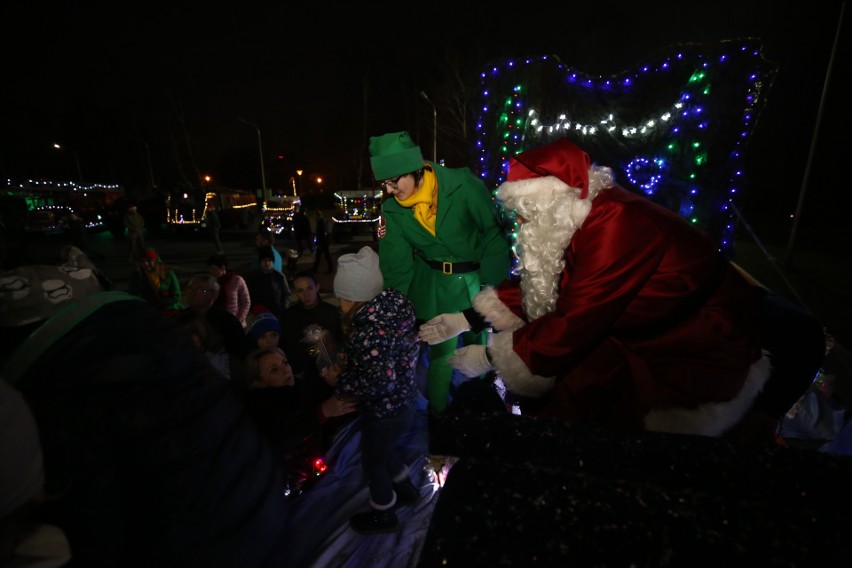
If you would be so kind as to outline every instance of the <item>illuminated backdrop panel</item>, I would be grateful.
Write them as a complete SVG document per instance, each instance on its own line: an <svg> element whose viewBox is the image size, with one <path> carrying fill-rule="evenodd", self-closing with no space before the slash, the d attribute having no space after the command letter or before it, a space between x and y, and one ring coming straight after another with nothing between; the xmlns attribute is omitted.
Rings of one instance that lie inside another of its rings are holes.
<svg viewBox="0 0 852 568"><path fill-rule="evenodd" d="M506 178L509 156L550 143L560 137L568 137L588 152L594 163L613 167L619 184L673 210L715 238L724 254L731 255L735 218L734 210L747 182L745 150L760 115L778 66L764 58L759 40L743 39L706 44L678 45L636 68L608 77L590 75L563 65L555 55L506 59L489 64L481 76L481 101L476 129L475 166L479 174L494 191Z"/></svg>

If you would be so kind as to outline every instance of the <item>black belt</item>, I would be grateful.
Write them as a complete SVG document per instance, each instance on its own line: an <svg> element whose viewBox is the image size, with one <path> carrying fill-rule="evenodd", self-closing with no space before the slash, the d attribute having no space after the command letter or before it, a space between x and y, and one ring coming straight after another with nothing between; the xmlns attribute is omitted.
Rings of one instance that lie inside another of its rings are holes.
<svg viewBox="0 0 852 568"><path fill-rule="evenodd" d="M423 258L424 262L431 267L447 275L472 272L478 270L481 265L477 262L468 261L462 262L451 262L430 260Z"/></svg>

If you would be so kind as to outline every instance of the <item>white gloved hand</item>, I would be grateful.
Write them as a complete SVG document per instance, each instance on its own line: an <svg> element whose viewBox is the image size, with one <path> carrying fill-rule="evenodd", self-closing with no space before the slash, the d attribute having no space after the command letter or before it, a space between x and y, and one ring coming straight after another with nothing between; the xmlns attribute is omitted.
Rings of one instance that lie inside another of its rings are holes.
<svg viewBox="0 0 852 568"><path fill-rule="evenodd" d="M471 345L454 350L454 355L448 358L448 363L466 377L475 377L483 374L489 371L493 368L487 356L486 346L482 345Z"/></svg>
<svg viewBox="0 0 852 568"><path fill-rule="evenodd" d="M430 345L434 345L455 337L464 332L470 330L470 325L462 312L456 313L447 313L436 316L420 326L419 331L419 338Z"/></svg>

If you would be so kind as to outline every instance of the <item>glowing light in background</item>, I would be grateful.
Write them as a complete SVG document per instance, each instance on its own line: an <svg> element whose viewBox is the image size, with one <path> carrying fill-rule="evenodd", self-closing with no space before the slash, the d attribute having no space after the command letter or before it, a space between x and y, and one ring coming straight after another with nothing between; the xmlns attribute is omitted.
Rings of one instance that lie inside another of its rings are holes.
<svg viewBox="0 0 852 568"><path fill-rule="evenodd" d="M670 53L611 77L593 76L565 66L555 57L545 56L492 63L481 75L481 112L476 123L475 160L479 175L493 191L505 180L511 155L547 144L566 136L587 151L595 164L612 166L619 184L673 210L714 238L723 252L730 256L735 223L732 202L742 196L746 183L744 152L778 67L764 58L759 41L748 39L700 45L675 46Z"/></svg>

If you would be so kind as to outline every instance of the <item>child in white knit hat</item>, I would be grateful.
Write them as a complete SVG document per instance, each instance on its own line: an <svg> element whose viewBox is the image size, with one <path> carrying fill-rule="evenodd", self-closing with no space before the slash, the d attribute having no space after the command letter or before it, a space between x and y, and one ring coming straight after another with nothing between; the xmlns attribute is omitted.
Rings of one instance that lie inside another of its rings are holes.
<svg viewBox="0 0 852 568"><path fill-rule="evenodd" d="M408 477L408 468L394 446L412 424L416 409L417 390L414 373L419 351L414 307L405 295L395 290L384 290L378 255L366 245L356 254L346 254L339 257L334 289L343 313L346 363L344 368L334 364L322 370L324 380L334 385L339 396L357 398L362 416L362 465L368 481L371 510L353 516L349 522L355 530L364 534L396 531L399 525L394 509L399 506L415 503L421 496Z"/></svg>

